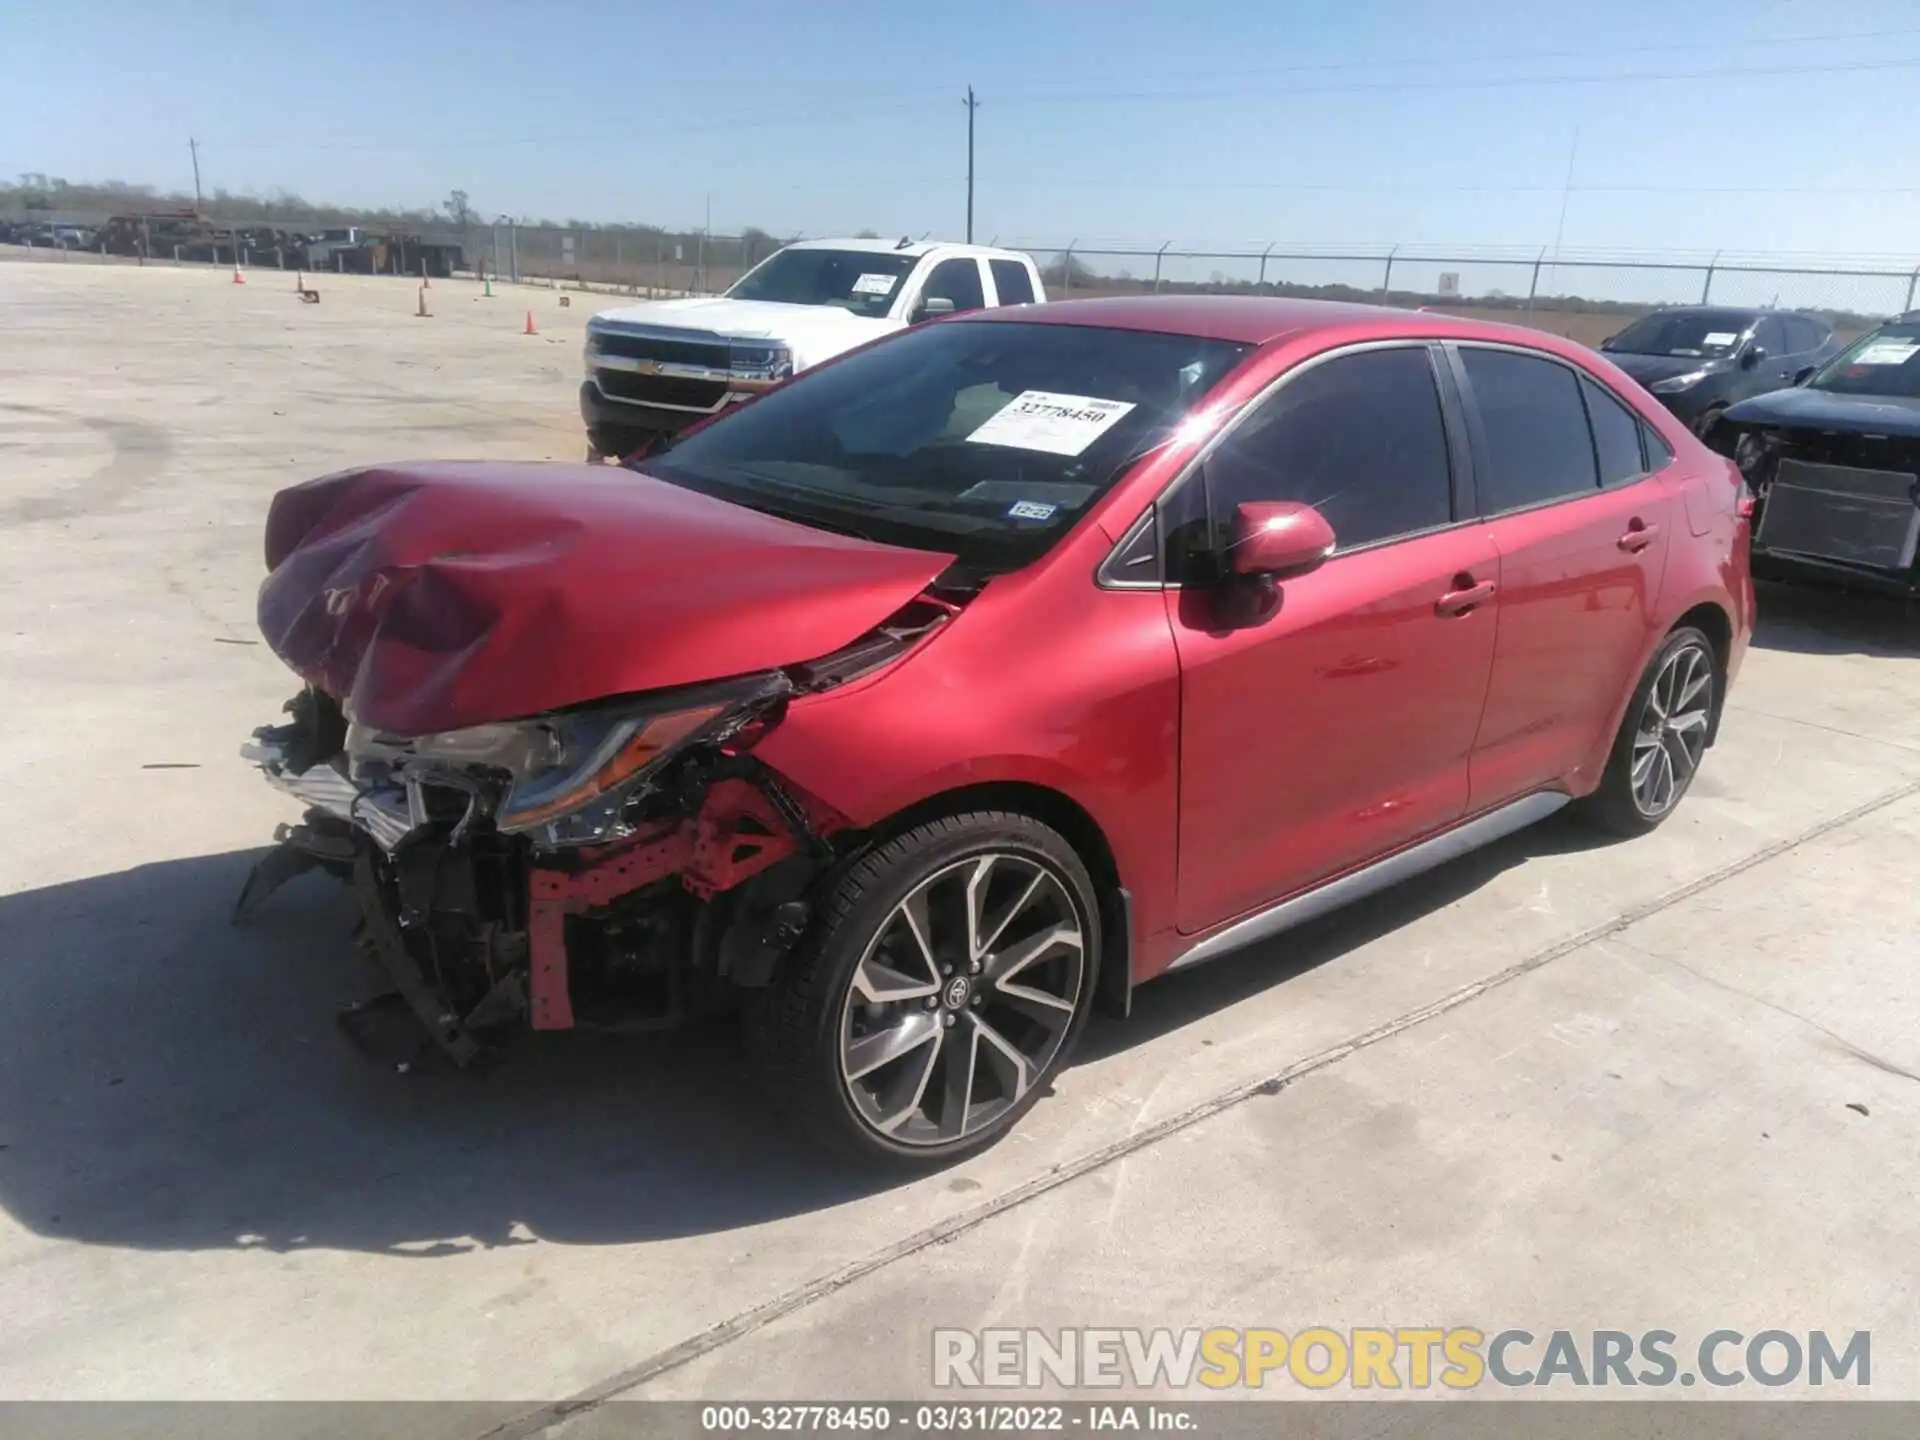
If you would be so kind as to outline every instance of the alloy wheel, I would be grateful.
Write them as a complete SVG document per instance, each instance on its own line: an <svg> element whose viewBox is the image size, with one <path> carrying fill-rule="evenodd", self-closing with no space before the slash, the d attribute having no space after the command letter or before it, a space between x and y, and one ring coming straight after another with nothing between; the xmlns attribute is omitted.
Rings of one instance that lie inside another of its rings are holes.
<svg viewBox="0 0 1920 1440"><path fill-rule="evenodd" d="M1649 820L1665 815L1687 789L1704 753L1713 699L1714 666L1711 655L1700 644L1685 644L1668 655L1649 690L1634 737L1630 774L1631 791L1636 808Z"/></svg>
<svg viewBox="0 0 1920 1440"><path fill-rule="evenodd" d="M898 1144L923 1147L941 1146L977 1135L1021 1103L1057 1058L1079 1010L1088 970L1083 922L1062 878L1035 857L1001 851L968 858L935 871L894 907L867 943L848 985L840 1025L840 1073L855 1110L868 1126Z"/></svg>

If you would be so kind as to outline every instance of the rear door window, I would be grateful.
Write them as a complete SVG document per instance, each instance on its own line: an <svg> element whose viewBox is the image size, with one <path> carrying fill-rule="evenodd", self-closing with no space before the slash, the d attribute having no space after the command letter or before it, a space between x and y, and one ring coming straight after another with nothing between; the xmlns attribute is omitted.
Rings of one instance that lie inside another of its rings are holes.
<svg viewBox="0 0 1920 1440"><path fill-rule="evenodd" d="M1003 259L992 259L989 263L999 306L1033 303L1035 297L1029 274L1025 266L1016 261Z"/></svg>
<svg viewBox="0 0 1920 1440"><path fill-rule="evenodd" d="M1826 330L1817 322L1801 316L1782 317L1781 322L1786 331L1790 353L1804 354L1818 350L1825 340Z"/></svg>
<svg viewBox="0 0 1920 1440"><path fill-rule="evenodd" d="M1459 353L1479 416L1484 453L1477 458L1475 477L1482 513L1497 514L1593 492L1598 488L1598 467L1579 380L1572 368L1552 360L1509 351L1463 346Z"/></svg>
<svg viewBox="0 0 1920 1440"><path fill-rule="evenodd" d="M922 291L921 299L944 298L952 301L956 313L984 308L985 298L978 264L972 257L949 259L938 263L929 274Z"/></svg>

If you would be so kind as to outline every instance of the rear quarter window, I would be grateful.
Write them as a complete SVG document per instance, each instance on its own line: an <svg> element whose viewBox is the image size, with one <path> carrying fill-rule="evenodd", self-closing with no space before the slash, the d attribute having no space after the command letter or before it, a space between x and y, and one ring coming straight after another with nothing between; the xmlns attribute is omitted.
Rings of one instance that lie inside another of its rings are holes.
<svg viewBox="0 0 1920 1440"><path fill-rule="evenodd" d="M1647 470L1640 433L1643 423L1601 385L1583 376L1581 386L1592 428L1600 481L1603 486L1627 483L1641 477Z"/></svg>

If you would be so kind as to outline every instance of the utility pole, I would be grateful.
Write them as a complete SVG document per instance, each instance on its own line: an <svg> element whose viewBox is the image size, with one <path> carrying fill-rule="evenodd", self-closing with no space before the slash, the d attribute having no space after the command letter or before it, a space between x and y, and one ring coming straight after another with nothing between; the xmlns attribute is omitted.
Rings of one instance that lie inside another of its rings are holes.
<svg viewBox="0 0 1920 1440"><path fill-rule="evenodd" d="M194 176L195 192L195 206L196 216L202 210L201 179L197 151L197 139L190 137L189 144Z"/></svg>
<svg viewBox="0 0 1920 1440"><path fill-rule="evenodd" d="M969 84L964 101L968 113L967 128L967 181L965 238L968 243L972 243L974 232L975 143L975 113L979 106L973 87Z"/></svg>
<svg viewBox="0 0 1920 1440"><path fill-rule="evenodd" d="M711 201L709 193L705 198L703 226L700 238L696 268L696 289L701 293L705 293L707 286L706 279L707 249L711 231Z"/></svg>

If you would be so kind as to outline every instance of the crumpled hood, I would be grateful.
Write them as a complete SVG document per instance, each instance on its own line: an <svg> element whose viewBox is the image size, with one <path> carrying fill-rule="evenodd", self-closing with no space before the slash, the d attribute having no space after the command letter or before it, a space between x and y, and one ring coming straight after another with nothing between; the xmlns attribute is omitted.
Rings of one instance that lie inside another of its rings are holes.
<svg viewBox="0 0 1920 1440"><path fill-rule="evenodd" d="M326 476L279 492L269 511L258 619L267 644L302 677L342 701L350 716L390 733L414 735L516 717L611 696L708 681L814 659L850 643L913 598L952 560L948 555L892 547L802 526L692 492L630 470L581 464L472 462L376 467Z"/></svg>
<svg viewBox="0 0 1920 1440"><path fill-rule="evenodd" d="M1759 426L1793 426L1920 439L1920 400L1906 397L1849 395L1802 387L1775 391L1740 402L1726 410L1726 421Z"/></svg>
<svg viewBox="0 0 1920 1440"><path fill-rule="evenodd" d="M1642 385L1679 375L1704 370L1711 374L1724 372L1732 365L1729 360L1704 357L1674 357L1606 351L1606 358Z"/></svg>
<svg viewBox="0 0 1920 1440"><path fill-rule="evenodd" d="M775 340L785 342L795 351L796 364L804 368L904 326L904 322L859 316L837 306L798 305L713 297L696 297L643 303L597 313L594 320L677 329L723 339Z"/></svg>

